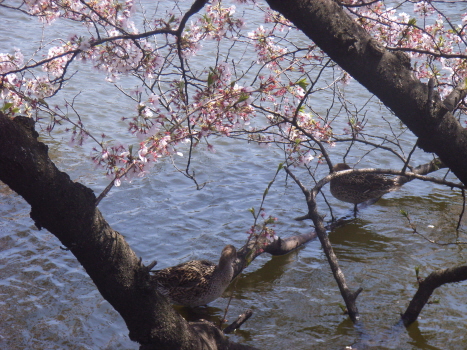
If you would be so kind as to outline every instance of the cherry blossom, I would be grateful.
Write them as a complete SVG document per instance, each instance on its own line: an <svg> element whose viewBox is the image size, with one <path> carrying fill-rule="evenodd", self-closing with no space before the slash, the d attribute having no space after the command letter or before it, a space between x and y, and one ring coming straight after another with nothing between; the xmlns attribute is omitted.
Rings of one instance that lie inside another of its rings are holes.
<svg viewBox="0 0 467 350"><path fill-rule="evenodd" d="M91 140L96 143L91 159L108 174L123 179L146 174L153 163L164 157L182 154L184 149L201 145L211 152L217 150L211 136L237 137L262 146L280 145L288 162L296 166L305 166L319 158L323 144L332 147L334 134L329 120L313 112L312 94L323 89L338 89L336 84L348 84L350 76L338 68L310 41L298 44L291 38L299 32L284 17L255 1L237 1L233 3L215 0L185 21L186 4L167 5L151 17L142 16L143 5L132 1L26 0L18 7L51 27L60 19L83 25L67 38L54 40L40 48L32 57L25 57L19 48L0 54L0 97L3 101L3 112L11 115L24 114L49 121L44 130L51 132L62 125L69 133L71 143L79 145ZM433 2L419 1L404 7L390 7L383 1L363 5L361 0L344 0L343 5L361 5L346 8L355 21L391 50L403 50L411 57L415 75L420 79L436 78L439 92L444 96L459 82L467 79L466 40L467 12L460 16L460 23L455 23L444 17ZM98 138L78 119L71 118L67 112L68 103L52 108L45 101L52 96L58 96L64 83L72 79L73 65L77 60L104 73L108 81L117 85L124 96L134 103L133 112L120 118L127 124L128 132L135 137L133 144L110 144L106 137ZM313 77L323 69L334 69L336 79L325 86L314 86ZM342 132L356 138L362 137L364 125L357 121ZM249 24L241 15L247 9L257 11L263 23ZM125 86L122 77L135 76L140 83L136 86ZM255 63L245 56L234 56L233 52L248 52L256 57ZM215 55L204 53L206 47L217 50ZM200 58L205 65L200 68Z"/></svg>

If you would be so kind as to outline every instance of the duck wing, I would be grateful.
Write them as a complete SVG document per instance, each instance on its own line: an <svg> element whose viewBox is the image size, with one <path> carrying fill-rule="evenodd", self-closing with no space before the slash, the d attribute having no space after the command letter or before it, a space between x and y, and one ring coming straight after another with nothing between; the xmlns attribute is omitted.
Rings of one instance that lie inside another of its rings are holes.
<svg viewBox="0 0 467 350"><path fill-rule="evenodd" d="M395 183L393 179L384 176L379 174L358 174L361 175L365 175L359 182L361 186L361 190L363 193L376 192L380 192L385 193L383 192L389 191L395 187Z"/></svg>
<svg viewBox="0 0 467 350"><path fill-rule="evenodd" d="M346 188L351 191L355 190L356 191L363 193L380 190L385 190L395 186L395 183L393 179L384 176L380 174L364 173L357 173L353 174L349 174L341 177L331 182L331 184Z"/></svg>
<svg viewBox="0 0 467 350"><path fill-rule="evenodd" d="M163 288L168 290L178 288L189 289L195 287L199 287L207 284L215 269L216 265L209 261L205 260L194 260L172 267L167 268L162 270L154 271L154 275L157 279L157 283Z"/></svg>

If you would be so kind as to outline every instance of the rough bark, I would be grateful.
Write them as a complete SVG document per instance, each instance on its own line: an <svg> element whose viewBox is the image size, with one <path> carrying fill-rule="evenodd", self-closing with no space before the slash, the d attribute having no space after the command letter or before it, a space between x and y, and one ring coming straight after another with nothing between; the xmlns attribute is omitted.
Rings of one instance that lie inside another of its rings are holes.
<svg viewBox="0 0 467 350"><path fill-rule="evenodd" d="M218 328L207 322L188 323L176 312L163 296L159 294L153 286L149 272L119 233L111 228L95 205L95 196L92 190L77 182L73 182L67 174L58 170L48 156L48 149L46 145L37 141L37 134L33 128L34 123L27 118L17 117L14 121L0 114L0 179L25 199L31 206L31 217L38 228L46 228L59 239L64 246L77 258L91 278L104 298L121 314L128 327L130 339L141 344L141 349L252 349L249 347L231 343Z"/></svg>
<svg viewBox="0 0 467 350"><path fill-rule="evenodd" d="M427 278L419 282L419 287L417 291L404 314L401 317L405 327L416 321L421 311L428 301L434 290L444 284L464 281L467 280L467 266L460 266L436 271L432 272Z"/></svg>
<svg viewBox="0 0 467 350"><path fill-rule="evenodd" d="M293 0L289 1L267 0L270 6L291 21L347 72L377 97L401 119L419 139L418 146L428 152L435 152L463 183L467 185L467 163L464 158L467 153L467 132L454 117L450 111L452 107L451 99L445 106L437 93L430 93L429 87L415 78L411 69L409 56L402 52L391 52L387 50L352 19L335 0ZM428 101L428 95L432 96L432 101ZM465 97L465 89L460 93Z"/></svg>
<svg viewBox="0 0 467 350"><path fill-rule="evenodd" d="M46 228L59 239L67 250L71 251L87 272L104 298L119 312L125 321L130 332L130 339L140 343L142 349L254 349L250 347L230 342L217 327L206 321L187 323L156 290L148 267L144 266L122 236L110 227L95 205L95 196L92 190L81 184L71 180L67 174L58 170L48 156L48 149L46 145L37 141L38 134L34 129L34 123L30 118L18 117L12 120L0 114L0 179L25 199L31 206L31 217L38 228ZM273 255L284 255L316 237L314 232L282 239L278 237L272 241L252 242L238 251L238 258L235 270L237 275L260 254L267 252Z"/></svg>

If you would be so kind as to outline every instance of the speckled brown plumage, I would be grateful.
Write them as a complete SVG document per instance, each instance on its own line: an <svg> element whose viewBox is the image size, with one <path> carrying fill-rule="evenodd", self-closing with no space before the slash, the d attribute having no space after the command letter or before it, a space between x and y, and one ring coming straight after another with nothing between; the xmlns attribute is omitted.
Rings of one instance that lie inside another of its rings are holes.
<svg viewBox="0 0 467 350"><path fill-rule="evenodd" d="M154 271L158 290L169 298L175 304L192 307L204 305L220 297L232 280L234 272L233 268L233 264L236 259L236 249L232 245L228 245L223 249L218 265L206 260L194 260L161 270Z"/></svg>
<svg viewBox="0 0 467 350"><path fill-rule="evenodd" d="M375 199L379 198L383 195L398 188L398 186L393 179L380 174L368 173L354 173L335 178L330 181L330 189L333 196L339 200L355 204L355 205L371 199ZM339 171L351 169L346 163L338 163L333 168L334 171Z"/></svg>

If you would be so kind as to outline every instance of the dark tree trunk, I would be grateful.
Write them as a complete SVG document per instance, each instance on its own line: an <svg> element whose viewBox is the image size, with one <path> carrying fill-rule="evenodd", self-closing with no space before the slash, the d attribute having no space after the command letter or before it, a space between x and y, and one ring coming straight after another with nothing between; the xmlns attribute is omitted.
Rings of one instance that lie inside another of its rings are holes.
<svg viewBox="0 0 467 350"><path fill-rule="evenodd" d="M92 190L79 183L72 181L67 174L58 170L48 156L48 147L38 141L32 120L22 117L12 120L0 114L0 179L25 199L31 206L31 217L38 228L46 228L59 239L66 248L77 258L91 278L104 298L120 313L128 326L130 339L141 344L143 349L252 349L246 346L230 343L220 330L207 322L188 323L176 312L163 296L159 294L153 286L149 272L119 233L111 228L95 206L95 196Z"/></svg>
<svg viewBox="0 0 467 350"><path fill-rule="evenodd" d="M293 0L289 1L267 0L270 6L292 22L322 49L325 53L372 93L376 96L401 119L418 138L418 146L425 151L436 153L463 183L467 185L467 163L464 158L467 153L467 132L454 117L451 112L459 100L466 96L465 86L455 90L443 103L438 93L433 92L433 87L423 83L414 77L409 57L401 51L390 52L379 42L373 38L348 15L337 0ZM415 320L434 287L432 285L420 290L404 316L404 323L407 325ZM322 230L318 229L322 221L317 213L312 213L315 203L311 195L307 200L309 207L308 217L313 218L318 234L330 260L332 249L327 250ZM346 304L354 306L354 299L345 288L345 279L339 285ZM357 307L353 311L358 318Z"/></svg>
<svg viewBox="0 0 467 350"><path fill-rule="evenodd" d="M419 139L419 147L428 152L435 152L463 183L467 185L467 163L464 158L467 153L467 132L449 111L453 108L451 103L444 105L437 93L433 93L432 104L428 102L429 87L413 77L409 57L402 52L391 52L387 50L352 19L335 0L293 0L289 1L267 0L269 5L292 22L301 30L338 64L372 93L374 94L402 120Z"/></svg>

